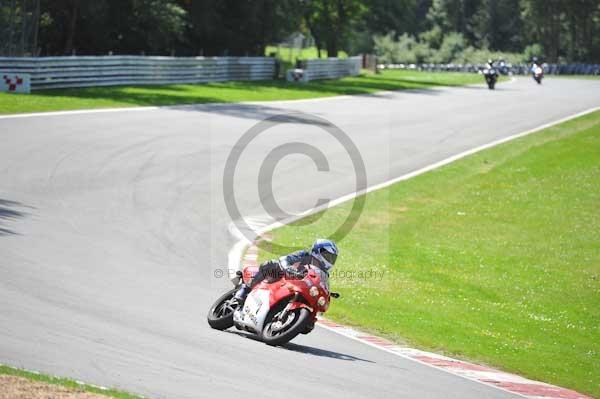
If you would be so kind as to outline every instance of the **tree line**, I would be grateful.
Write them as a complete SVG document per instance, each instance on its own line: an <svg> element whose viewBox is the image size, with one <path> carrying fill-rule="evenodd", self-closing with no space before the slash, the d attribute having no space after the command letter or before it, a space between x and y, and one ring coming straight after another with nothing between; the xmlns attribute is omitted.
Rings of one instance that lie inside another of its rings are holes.
<svg viewBox="0 0 600 399"><path fill-rule="evenodd" d="M264 55L266 45L284 42L292 33L299 32L312 38L320 54L335 56L342 50L351 53L371 52L394 47L395 53L405 51L415 59L433 58L435 53L446 51L455 54L459 50L520 53L538 51L548 62L567 61L600 62L600 0L0 0L0 33L3 39L0 49L2 55L140 54L157 55L234 55L241 56Z"/></svg>

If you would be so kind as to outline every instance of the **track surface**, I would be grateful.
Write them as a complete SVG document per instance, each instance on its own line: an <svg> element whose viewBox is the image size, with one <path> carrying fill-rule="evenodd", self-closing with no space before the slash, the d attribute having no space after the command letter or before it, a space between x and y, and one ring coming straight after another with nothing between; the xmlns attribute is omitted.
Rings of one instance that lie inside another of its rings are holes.
<svg viewBox="0 0 600 399"><path fill-rule="evenodd" d="M227 253L233 242L226 229L230 219L225 210L221 184L225 160L236 140L257 121L285 110L305 111L324 117L341 127L359 147L367 167L370 186L474 147L600 105L600 82L550 79L540 88L527 79L501 85L495 93L479 87L406 92L302 102L255 105L214 105L148 110L0 119L0 362L123 389L158 398L238 397L242 395L273 397L292 392L294 396L321 395L332 397L506 398L515 396L406 360L317 328L311 335L300 337L286 348L273 348L231 332L212 331L205 322L208 305L231 284L224 278L214 278L214 269L227 263ZM284 210L297 211L308 209L321 197L335 198L353 191L354 177L345 153L315 128L289 124L248 147L240 164L235 192L244 215L257 216L265 214L257 195L257 169L274 143L308 140L326 153L331 172L319 172L306 156L291 156L277 166L273 182L276 200Z"/></svg>

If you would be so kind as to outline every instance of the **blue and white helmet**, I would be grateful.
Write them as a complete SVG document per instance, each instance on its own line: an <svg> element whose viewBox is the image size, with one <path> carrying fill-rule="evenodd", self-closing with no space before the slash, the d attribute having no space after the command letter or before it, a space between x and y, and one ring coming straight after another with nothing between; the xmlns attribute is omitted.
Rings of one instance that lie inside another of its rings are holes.
<svg viewBox="0 0 600 399"><path fill-rule="evenodd" d="M317 239L314 243L311 249L311 255L320 262L320 268L328 273L333 267L336 261L338 254L338 249L336 245L333 241L326 239Z"/></svg>

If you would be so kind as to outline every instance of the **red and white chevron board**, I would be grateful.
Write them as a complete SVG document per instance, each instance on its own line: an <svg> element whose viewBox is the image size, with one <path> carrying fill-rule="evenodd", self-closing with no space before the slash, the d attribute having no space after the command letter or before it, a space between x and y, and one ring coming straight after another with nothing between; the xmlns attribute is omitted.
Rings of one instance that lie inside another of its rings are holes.
<svg viewBox="0 0 600 399"><path fill-rule="evenodd" d="M2 73L0 81L0 92L19 93L30 93L30 75L28 74Z"/></svg>
<svg viewBox="0 0 600 399"><path fill-rule="evenodd" d="M485 366L475 364L437 354L398 345L386 339L362 332L354 328L343 325L321 318L318 323L321 327L373 347L380 349L398 356L418 362L450 373L470 380L475 381L528 398L535 399L593 399L575 391L532 380L513 374L501 371ZM258 248L255 243L247 248L242 261L244 266L258 266Z"/></svg>

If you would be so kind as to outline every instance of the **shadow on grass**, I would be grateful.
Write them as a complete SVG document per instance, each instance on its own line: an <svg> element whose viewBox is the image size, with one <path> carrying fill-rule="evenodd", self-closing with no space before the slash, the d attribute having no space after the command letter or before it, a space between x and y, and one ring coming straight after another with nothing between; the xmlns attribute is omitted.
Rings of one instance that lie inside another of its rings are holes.
<svg viewBox="0 0 600 399"><path fill-rule="evenodd" d="M70 89L60 89L46 90L35 92L36 96L52 98L67 98L75 100L79 99L90 100L103 100L126 104L141 106L157 106L198 103L216 103L223 102L222 98L202 95L195 93L185 94L186 88L181 86L107 86L105 87L84 88Z"/></svg>
<svg viewBox="0 0 600 399"><path fill-rule="evenodd" d="M56 97L77 99L110 101L118 103L142 106L158 106L182 104L219 103L284 99L293 99L342 95L374 94L380 91L426 89L437 87L462 85L466 82L423 80L416 78L394 78L379 76L362 75L338 80L326 80L303 83L292 83L281 80L259 81L241 81L197 84L193 85L129 86L113 86L86 88L56 89L39 91L35 93L38 97L56 98Z"/></svg>
<svg viewBox="0 0 600 399"><path fill-rule="evenodd" d="M438 95L443 91L430 89L448 86L462 86L478 82L472 76L447 74L408 73L392 71L379 75L363 75L334 80L322 80L305 83L289 82L282 80L213 82L196 84L152 85L55 89L36 91L33 95L7 97L4 104L0 102L0 113L15 113L139 106L188 106L181 110L225 113L238 117L264 118L282 111L264 104L256 104L240 106L239 102L264 102L282 100L293 100L328 97L342 95L361 95L381 99L395 98L391 91L404 91L404 93ZM217 103L233 105L229 108L220 107L216 109L199 106Z"/></svg>

